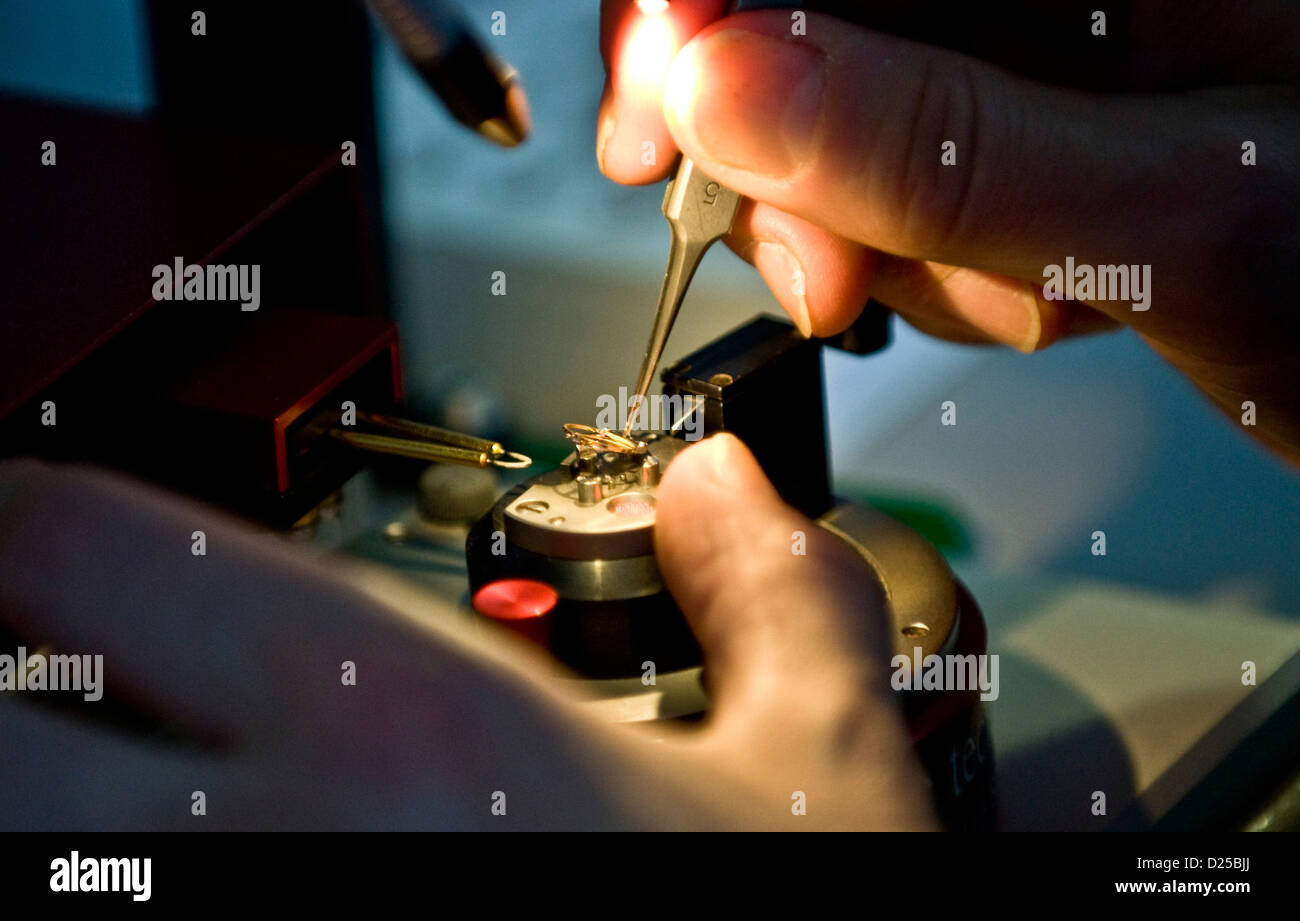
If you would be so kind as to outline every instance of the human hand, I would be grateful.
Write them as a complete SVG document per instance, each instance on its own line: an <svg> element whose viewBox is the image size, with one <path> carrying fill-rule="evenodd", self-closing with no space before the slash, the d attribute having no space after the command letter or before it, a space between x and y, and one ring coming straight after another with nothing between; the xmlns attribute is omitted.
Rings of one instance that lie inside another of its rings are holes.
<svg viewBox="0 0 1300 921"><path fill-rule="evenodd" d="M1293 5L1262 0L1232 4L1142 0L1117 6L1106 38L1092 35L1092 5L1013 2L975 8L965 54L926 41L962 46L961 28L922 4L861 4L861 11L912 36L906 39L808 12L805 35L793 35L790 10L721 15L721 0L673 0L670 47L685 46L668 67L646 66L639 32L647 18L631 0L604 0L601 45L610 73L601 107L597 148L602 171L619 182L651 182L667 175L678 147L707 172L747 197L727 243L755 266L805 335L830 335L851 323L870 294L925 332L960 341L994 341L1032 352L1073 333L1127 324L1234 418L1253 402L1258 423L1248 431L1300 461L1300 338L1291 283L1300 233L1300 92L1300 16ZM1150 266L1146 309L1133 310L1135 300L1044 298L1044 281L1069 258L1078 266ZM656 145L651 165L641 159L646 140ZM944 144L951 141L954 163L943 164ZM1244 164L1249 141L1258 165Z"/></svg>
<svg viewBox="0 0 1300 921"><path fill-rule="evenodd" d="M44 641L64 653L103 654L106 693L181 731L191 744L169 745L104 724L93 702L78 703L74 714L33 705L32 691L0 695L0 827L53 829L220 828L928 828L934 825L925 788L888 686L889 649L881 591L856 554L782 503L745 448L731 436L717 436L678 455L661 483L656 541L664 575L702 643L714 706L702 726L603 723L557 692L537 654L503 635L490 643L453 611L399 610L383 605L275 538L252 534L216 513L104 472L20 462L0 464L0 625L32 651ZM790 553L790 531L807 532L807 556ZM206 531L206 556L190 554L195 529ZM791 815L793 792L806 795L807 816ZM191 815L193 792L205 793L206 816ZM340 681L344 661L356 663L356 686ZM505 793L506 815L491 813L495 792Z"/></svg>

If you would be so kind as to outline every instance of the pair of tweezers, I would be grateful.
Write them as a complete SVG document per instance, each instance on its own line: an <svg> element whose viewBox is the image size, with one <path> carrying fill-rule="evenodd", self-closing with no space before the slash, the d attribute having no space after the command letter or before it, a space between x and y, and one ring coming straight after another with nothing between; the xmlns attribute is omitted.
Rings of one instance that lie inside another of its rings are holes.
<svg viewBox="0 0 1300 921"><path fill-rule="evenodd" d="M413 421L369 412L357 411L357 422L377 431L354 431L350 426L334 425L328 433L353 447L375 453L395 455L437 462L445 462L476 467L493 466L514 469L527 468L532 462L530 458L517 452L508 451L498 442Z"/></svg>
<svg viewBox="0 0 1300 921"><path fill-rule="evenodd" d="M628 414L623 433L626 437L632 431L640 407L649 389L687 289L704 254L714 242L729 232L738 209L740 196L701 171L690 158L683 157L674 176L667 185L662 211L670 226L671 236L670 252L650 337L637 380L636 389L628 405Z"/></svg>

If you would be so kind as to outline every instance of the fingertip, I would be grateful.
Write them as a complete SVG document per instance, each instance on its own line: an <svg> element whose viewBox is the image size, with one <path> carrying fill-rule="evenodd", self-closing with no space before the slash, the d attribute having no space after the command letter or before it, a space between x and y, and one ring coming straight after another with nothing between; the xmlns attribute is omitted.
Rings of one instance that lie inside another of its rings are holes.
<svg viewBox="0 0 1300 921"><path fill-rule="evenodd" d="M753 264L779 303L805 338L811 338L815 333L808 303L807 276L797 256L786 245L757 239L751 243L744 257Z"/></svg>
<svg viewBox="0 0 1300 921"><path fill-rule="evenodd" d="M669 465L658 490L655 541L667 577L680 585L679 575L691 568L700 553L710 549L716 563L729 541L720 535L745 532L744 522L754 517L780 515L785 507L749 448L733 434L722 432L684 449Z"/></svg>
<svg viewBox="0 0 1300 921"><path fill-rule="evenodd" d="M628 185L641 185L659 181L666 177L677 155L677 148L657 108L620 95L613 83L607 79L597 116L596 155L598 167L605 176L618 183Z"/></svg>
<svg viewBox="0 0 1300 921"><path fill-rule="evenodd" d="M835 335L848 327L857 317L870 294L877 258L877 252L772 206L745 200L728 243L741 257L755 266L782 307L805 337Z"/></svg>
<svg viewBox="0 0 1300 921"><path fill-rule="evenodd" d="M625 184L645 184L666 178L676 159L678 148L664 120L665 83L675 55L694 33L723 12L721 0L693 0L660 7L647 3L620 3L605 11L610 20L606 28L609 75L597 130L597 157L601 170L610 178Z"/></svg>
<svg viewBox="0 0 1300 921"><path fill-rule="evenodd" d="M643 185L663 180L667 177L676 158L678 150L666 127L644 117L642 113L613 104L607 112L602 112L597 133L597 160L602 173L613 181L627 185Z"/></svg>
<svg viewBox="0 0 1300 921"><path fill-rule="evenodd" d="M687 448L670 463L659 488L660 522L664 517L664 507L668 507L668 519L674 520L673 512L688 502L693 504L696 497L725 504L730 500L718 494L740 492L760 495L771 487L752 453L740 439L728 432L719 432Z"/></svg>
<svg viewBox="0 0 1300 921"><path fill-rule="evenodd" d="M1026 306L1031 316L1027 335L1023 341L1015 346L1022 352L1029 353L1040 350L1058 341L1068 333L1077 306L1073 302L1049 300L1043 297L1041 288L1032 282L1025 282L1025 292Z"/></svg>
<svg viewBox="0 0 1300 921"><path fill-rule="evenodd" d="M813 334L818 337L832 336L844 331L858 318L868 300L874 278L878 254L872 249L827 232L830 243L811 260L813 267L809 270L818 283L809 287L808 306Z"/></svg>
<svg viewBox="0 0 1300 921"><path fill-rule="evenodd" d="M595 150L598 167L602 173L608 175L605 165L605 154L608 143L612 136L616 124L612 111L612 89L608 79L606 79L598 109L597 118L596 145Z"/></svg>

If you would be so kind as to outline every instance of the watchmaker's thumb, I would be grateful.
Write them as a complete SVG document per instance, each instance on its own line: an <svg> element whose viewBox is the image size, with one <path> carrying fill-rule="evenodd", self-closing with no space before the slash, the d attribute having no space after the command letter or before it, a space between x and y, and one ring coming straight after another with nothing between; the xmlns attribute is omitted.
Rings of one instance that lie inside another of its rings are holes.
<svg viewBox="0 0 1300 921"><path fill-rule="evenodd" d="M671 463L660 487L655 532L656 551L667 585L683 610L702 647L715 724L787 737L792 726L801 725L816 733L864 728L864 740L876 732L901 736L887 682L890 653L886 638L886 608L882 590L863 560L838 539L783 503L748 449L733 435L720 434L686 450Z"/></svg>
<svg viewBox="0 0 1300 921"><path fill-rule="evenodd" d="M1161 263L1176 218L1181 228L1208 225L1234 201L1242 171L1229 156L1220 168L1178 159L1184 150L1208 150L1218 141L1191 102L1126 95L1107 97L1036 83L974 58L809 13L805 29L793 35L788 11L734 14L703 29L677 54L667 77L664 106L668 126L678 146L707 172L744 195L803 218L858 243L892 254L1035 280L1068 254L1083 263ZM1128 305L1102 304L1125 322L1139 321Z"/></svg>

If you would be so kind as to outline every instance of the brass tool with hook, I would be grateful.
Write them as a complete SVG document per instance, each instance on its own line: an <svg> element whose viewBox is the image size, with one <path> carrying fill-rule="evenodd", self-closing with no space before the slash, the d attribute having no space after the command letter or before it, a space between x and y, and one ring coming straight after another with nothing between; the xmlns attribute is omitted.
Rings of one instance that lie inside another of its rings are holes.
<svg viewBox="0 0 1300 921"><path fill-rule="evenodd" d="M482 468L492 466L509 469L524 469L533 463L526 455L507 450L498 442L405 419L358 410L356 421L378 431L355 431L337 424L329 429L329 434L353 447L370 452L408 457L435 462L444 462Z"/></svg>

